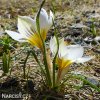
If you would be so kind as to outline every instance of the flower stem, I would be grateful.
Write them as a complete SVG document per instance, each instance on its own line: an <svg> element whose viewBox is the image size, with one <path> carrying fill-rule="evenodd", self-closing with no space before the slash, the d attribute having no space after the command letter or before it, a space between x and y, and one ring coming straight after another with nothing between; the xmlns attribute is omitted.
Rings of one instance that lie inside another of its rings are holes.
<svg viewBox="0 0 100 100"><path fill-rule="evenodd" d="M42 4L41 5L38 13L36 19L36 23L38 32L43 45L43 55L45 68L47 77L47 83L51 88L52 84L50 74L48 67L46 55L46 52L45 43L41 35L41 34L40 30L41 32L40 27L39 18L41 9L45 2L45 0L43 0Z"/></svg>
<svg viewBox="0 0 100 100"><path fill-rule="evenodd" d="M26 77L26 68L25 70L26 66L26 63L30 54L30 52L28 50L26 58L24 62L23 69L23 74L24 80Z"/></svg>

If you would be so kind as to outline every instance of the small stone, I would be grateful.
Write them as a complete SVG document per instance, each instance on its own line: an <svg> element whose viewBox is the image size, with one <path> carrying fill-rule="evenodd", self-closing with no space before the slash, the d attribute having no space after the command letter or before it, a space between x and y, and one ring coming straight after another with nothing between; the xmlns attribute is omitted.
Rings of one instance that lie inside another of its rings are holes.
<svg viewBox="0 0 100 100"><path fill-rule="evenodd" d="M79 23L72 25L71 28L77 28L79 29L82 28L80 29L85 28L89 28L85 25L82 24L84 23Z"/></svg>
<svg viewBox="0 0 100 100"><path fill-rule="evenodd" d="M97 86L99 85L99 81L93 78L87 78L88 81Z"/></svg>
<svg viewBox="0 0 100 100"><path fill-rule="evenodd" d="M89 18L100 18L100 14L96 13L95 13L91 15L90 14Z"/></svg>

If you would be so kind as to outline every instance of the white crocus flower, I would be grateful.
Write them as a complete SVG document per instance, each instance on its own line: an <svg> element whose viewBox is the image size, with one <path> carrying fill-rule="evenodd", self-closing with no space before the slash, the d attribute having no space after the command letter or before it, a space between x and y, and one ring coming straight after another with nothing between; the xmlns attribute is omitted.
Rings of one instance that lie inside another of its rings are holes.
<svg viewBox="0 0 100 100"><path fill-rule="evenodd" d="M69 45L67 46L64 40L65 39L61 39L60 41L59 39L59 48L58 55L56 60L58 65L58 72L57 81L59 84L58 80L59 82L64 76L68 70L70 65L75 62L76 63L83 63L88 61L92 59L94 57L84 56L83 57L84 52L84 48L82 46L78 45ZM57 52L57 42L54 36L52 39L51 37L50 44L50 48L51 52L55 55L55 52Z"/></svg>
<svg viewBox="0 0 100 100"><path fill-rule="evenodd" d="M41 39L37 30L36 23L36 17L34 20L31 18L27 16L19 16L18 19L18 31L19 33L7 30L6 29L7 34L13 38L15 40L21 42L28 42L35 46L36 46L41 49L43 49L42 43ZM54 18L53 14L50 10L50 14L49 17L45 9L42 8L40 12L39 20L40 22L40 32L43 39L44 41L46 38L46 36L48 31L52 25L52 21Z"/></svg>
<svg viewBox="0 0 100 100"><path fill-rule="evenodd" d="M81 63L87 62L88 61L92 59L94 57L84 56L83 57L84 52L84 48L82 46L78 45L69 45L67 46L64 40L65 39L61 39L60 41L59 39L59 45L58 58L61 59L66 60L64 61L68 60L72 62ZM55 54L57 51L57 42L55 37L53 37L52 39L51 37L50 44L50 48L51 52L55 55ZM61 67L65 67L67 66L63 66Z"/></svg>

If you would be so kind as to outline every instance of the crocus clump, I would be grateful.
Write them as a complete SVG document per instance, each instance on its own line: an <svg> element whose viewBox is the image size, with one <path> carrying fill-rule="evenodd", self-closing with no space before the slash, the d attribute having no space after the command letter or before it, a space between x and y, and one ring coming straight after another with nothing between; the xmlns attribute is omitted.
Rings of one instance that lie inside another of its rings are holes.
<svg viewBox="0 0 100 100"><path fill-rule="evenodd" d="M56 60L56 62L58 66L57 79L56 78L57 85L65 75L68 70L70 65L74 63L83 63L88 61L92 59L94 57L88 56L83 56L84 52L84 48L80 45L66 45L66 41L65 43L64 38L63 38L59 40L59 47L58 54ZM55 55L57 51L57 42L55 37L53 37L52 39L51 37L50 44L50 49L53 55Z"/></svg>
<svg viewBox="0 0 100 100"><path fill-rule="evenodd" d="M18 16L18 32L10 31L11 30L6 30L7 34L13 38L15 40L21 42L28 42L37 47L41 49L43 49L43 47L41 39L37 30L36 23L36 16L35 19L33 19L27 16ZM54 19L54 16L51 10L50 13L49 17L45 9L42 8L40 12L39 20L40 22L40 32L43 39L45 42L46 36L48 31L52 25L52 19Z"/></svg>

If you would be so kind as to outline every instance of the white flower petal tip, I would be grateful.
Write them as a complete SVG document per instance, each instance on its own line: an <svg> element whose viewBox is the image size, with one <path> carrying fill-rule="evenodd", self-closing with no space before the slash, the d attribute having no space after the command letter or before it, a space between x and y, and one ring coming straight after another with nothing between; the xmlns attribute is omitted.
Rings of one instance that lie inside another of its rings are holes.
<svg viewBox="0 0 100 100"><path fill-rule="evenodd" d="M41 8L41 13L47 14L46 10L43 8Z"/></svg>
<svg viewBox="0 0 100 100"><path fill-rule="evenodd" d="M35 19L34 21L31 17L25 16L18 16L18 22L24 22L25 24L25 22L29 24L30 25L31 23L32 26L35 25Z"/></svg>
<svg viewBox="0 0 100 100"><path fill-rule="evenodd" d="M25 42L24 36L21 34L13 31L5 30L6 33L13 39L20 42Z"/></svg>
<svg viewBox="0 0 100 100"><path fill-rule="evenodd" d="M82 63L86 62L95 58L95 56L84 56L86 57L78 58L76 61L76 63Z"/></svg>
<svg viewBox="0 0 100 100"><path fill-rule="evenodd" d="M50 28L51 27L53 22L52 23L52 19L54 19L54 16L52 12L50 10L50 15L48 15L48 14L44 8L42 8L40 12L39 21L40 19L40 29L43 29L47 32Z"/></svg>
<svg viewBox="0 0 100 100"><path fill-rule="evenodd" d="M50 42L50 49L53 54L55 54L57 51L57 42L55 36L53 37L51 37Z"/></svg>
<svg viewBox="0 0 100 100"><path fill-rule="evenodd" d="M27 20L31 18L27 16L26 16L18 16L18 21L29 21Z"/></svg>
<svg viewBox="0 0 100 100"><path fill-rule="evenodd" d="M45 9L43 7L40 12L40 19L45 18L47 20L48 19L48 15Z"/></svg>
<svg viewBox="0 0 100 100"><path fill-rule="evenodd" d="M67 52L65 56L65 58L68 58L72 60L72 61L82 57L84 52L84 48L82 46L78 45L68 45L70 46L66 46L66 52Z"/></svg>
<svg viewBox="0 0 100 100"><path fill-rule="evenodd" d="M27 37L30 37L33 33L34 35L34 33L36 29L36 24L35 20L34 20L31 18L27 16L19 16L18 19L18 31L22 34Z"/></svg>
<svg viewBox="0 0 100 100"><path fill-rule="evenodd" d="M45 9L42 8L40 12L39 21L40 19L40 29L43 29L48 30L49 29L48 20L48 15Z"/></svg>

